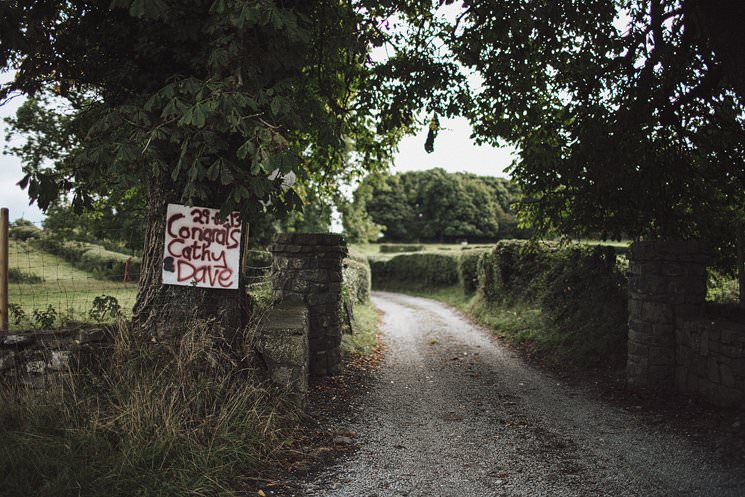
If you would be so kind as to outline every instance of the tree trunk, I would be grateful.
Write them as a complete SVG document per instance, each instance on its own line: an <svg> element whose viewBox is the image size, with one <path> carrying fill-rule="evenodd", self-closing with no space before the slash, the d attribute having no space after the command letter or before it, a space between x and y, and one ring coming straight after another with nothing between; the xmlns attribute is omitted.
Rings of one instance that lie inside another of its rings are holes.
<svg viewBox="0 0 745 497"><path fill-rule="evenodd" d="M179 196L169 184L169 178L160 177L154 179L150 186L146 217L146 234L137 296L133 312L133 323L135 331L163 340L178 336L195 321L214 320L216 328L230 344L236 344L248 320L248 302L245 290L245 282L241 271L238 289L226 290L162 284L162 277L166 222L166 212L168 203L178 203ZM248 231L244 228L241 250L245 250L245 236Z"/></svg>

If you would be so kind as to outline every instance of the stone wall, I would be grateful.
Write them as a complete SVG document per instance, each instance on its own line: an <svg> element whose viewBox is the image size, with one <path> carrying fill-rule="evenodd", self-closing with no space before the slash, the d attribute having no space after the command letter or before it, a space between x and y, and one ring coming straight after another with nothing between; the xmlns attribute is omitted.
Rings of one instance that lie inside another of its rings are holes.
<svg viewBox="0 0 745 497"><path fill-rule="evenodd" d="M629 383L659 387L672 387L675 380L676 322L682 318L699 316L703 309L706 291L706 257L703 245L695 241L644 241L633 243L629 269L629 284L628 325L629 331L627 369Z"/></svg>
<svg viewBox="0 0 745 497"><path fill-rule="evenodd" d="M301 303L291 303L283 302L272 308L261 321L256 340L255 349L265 366L270 380L276 385L287 392L298 404L302 405L308 390L309 347L308 340L309 324L307 307Z"/></svg>
<svg viewBox="0 0 745 497"><path fill-rule="evenodd" d="M633 243L629 268L629 324L627 379L633 384L693 393L717 405L745 407L745 326L705 313L707 255L703 244L697 241L644 241Z"/></svg>
<svg viewBox="0 0 745 497"><path fill-rule="evenodd" d="M110 333L103 329L76 329L72 330L38 331L28 331L20 333L0 333L0 380L4 385L37 388L41 389L58 380L62 374L86 361L98 350L112 341Z"/></svg>
<svg viewBox="0 0 745 497"><path fill-rule="evenodd" d="M341 329L340 308L342 281L342 260L347 254L346 244L340 235L326 234L287 233L277 235L271 250L273 255L272 272L273 298L274 302L303 303L308 307L309 329L308 333L309 355L309 372L311 376L322 376L338 373L341 361Z"/></svg>
<svg viewBox="0 0 745 497"><path fill-rule="evenodd" d="M745 325L718 318L714 316L706 316L700 319L695 319L679 323L676 329L676 388L681 391L694 393L715 404L730 407L745 407Z"/></svg>

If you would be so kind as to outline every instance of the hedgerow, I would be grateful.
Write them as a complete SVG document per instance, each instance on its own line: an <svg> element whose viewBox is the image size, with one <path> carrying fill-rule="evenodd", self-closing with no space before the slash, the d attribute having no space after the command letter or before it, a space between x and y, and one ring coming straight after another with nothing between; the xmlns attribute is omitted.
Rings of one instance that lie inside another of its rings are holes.
<svg viewBox="0 0 745 497"><path fill-rule="evenodd" d="M355 259L345 258L343 261L343 282L348 296L351 300L353 304L363 304L369 302L371 289L371 273L369 264Z"/></svg>
<svg viewBox="0 0 745 497"><path fill-rule="evenodd" d="M478 284L487 300L508 303L520 301L530 303L536 302L541 295L543 277L550 265L550 259L556 248L549 246L538 246L519 241L499 241L492 252L483 255L483 259L478 263Z"/></svg>
<svg viewBox="0 0 745 497"><path fill-rule="evenodd" d="M458 285L468 295L476 293L469 310L489 323L501 323L499 332L520 342L530 342L531 346L556 358L584 365L597 364L621 365L625 359L626 321L626 277L612 247L561 246L554 244L534 244L512 240L499 242L490 250L469 251L462 254L423 253L399 255L387 260L371 260L373 288L420 292ZM531 313L532 318L508 329L501 329L504 320L490 318L517 313Z"/></svg>
<svg viewBox="0 0 745 497"><path fill-rule="evenodd" d="M8 269L8 283L33 284L42 283L44 282L44 278L36 274L28 272L18 268L12 267Z"/></svg>
<svg viewBox="0 0 745 497"><path fill-rule="evenodd" d="M480 296L486 304L532 306L540 309L543 322L544 346L581 364L597 364L602 361L622 365L625 356L627 285L626 277L617 264L613 247L577 247L537 246L519 242L499 242L493 251L482 254L478 262Z"/></svg>
<svg viewBox="0 0 745 497"><path fill-rule="evenodd" d="M31 241L37 248L61 257L77 268L90 272L100 279L119 280L123 279L126 270L130 279L136 280L139 275L141 262L139 258L120 253L107 250L102 246L90 243L74 241L65 241L50 237L43 237Z"/></svg>
<svg viewBox="0 0 745 497"><path fill-rule="evenodd" d="M424 245L420 245L388 244L380 244L379 249L380 253L396 253L419 252L424 249Z"/></svg>
<svg viewBox="0 0 745 497"><path fill-rule="evenodd" d="M472 294L477 291L479 282L479 260L484 252L473 250L461 254L458 261L458 271L460 284L463 286L463 289L466 294Z"/></svg>
<svg viewBox="0 0 745 497"><path fill-rule="evenodd" d="M35 225L29 224L25 225L14 226L9 229L8 235L10 239L25 241L31 239L41 238L43 231Z"/></svg>
<svg viewBox="0 0 745 497"><path fill-rule="evenodd" d="M374 288L403 289L414 289L437 288L455 285L459 283L458 260L458 255L427 253L400 254L388 260L372 260L370 264L372 275L372 283Z"/></svg>

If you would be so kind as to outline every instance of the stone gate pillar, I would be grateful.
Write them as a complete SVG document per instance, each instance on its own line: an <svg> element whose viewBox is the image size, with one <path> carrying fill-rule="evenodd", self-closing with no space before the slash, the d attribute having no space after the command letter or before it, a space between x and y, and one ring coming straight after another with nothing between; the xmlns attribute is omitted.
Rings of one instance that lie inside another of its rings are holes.
<svg viewBox="0 0 745 497"><path fill-rule="evenodd" d="M309 309L309 371L311 376L323 376L335 374L339 371L341 358L340 350L341 332L340 306L342 282L342 260L347 254L346 244L341 235L328 234L285 233L277 235L271 250L273 256L272 271L273 301L295 301L304 303Z"/></svg>
<svg viewBox="0 0 745 497"><path fill-rule="evenodd" d="M674 387L676 355L676 321L693 317L702 313L706 294L706 249L700 241L642 241L632 244L629 271L628 327L629 331L627 368L626 372L629 383L657 387Z"/></svg>

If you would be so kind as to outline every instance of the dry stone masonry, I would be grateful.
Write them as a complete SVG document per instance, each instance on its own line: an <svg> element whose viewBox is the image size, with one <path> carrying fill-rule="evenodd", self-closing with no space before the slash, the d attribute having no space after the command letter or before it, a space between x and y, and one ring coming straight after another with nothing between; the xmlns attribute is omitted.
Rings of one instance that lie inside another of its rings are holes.
<svg viewBox="0 0 745 497"><path fill-rule="evenodd" d="M676 386L678 390L694 393L715 404L730 407L745 407L745 325L709 315L698 319L680 323L676 330L677 348Z"/></svg>
<svg viewBox="0 0 745 497"><path fill-rule="evenodd" d="M340 235L326 234L287 233L277 235L271 250L273 257L272 273L273 297L274 302L301 303L307 305L309 325L308 335L309 357L309 372L311 376L324 376L339 373L341 358L341 329L340 308L342 281L342 260L347 254L346 244Z"/></svg>
<svg viewBox="0 0 745 497"><path fill-rule="evenodd" d="M641 241L632 246L629 270L629 324L627 378L630 383L697 394L714 403L725 406L745 406L745 326L713 316L705 309L707 255L704 245L697 241Z"/></svg>
<svg viewBox="0 0 745 497"><path fill-rule="evenodd" d="M271 381L291 395L297 404L302 405L308 390L308 371L309 361L308 338L309 325L307 307L300 303L291 303L283 302L272 308L262 321L257 338L256 349L265 365Z"/></svg>
<svg viewBox="0 0 745 497"><path fill-rule="evenodd" d="M627 375L630 383L671 388L674 382L676 362L675 353L675 321L685 317L694 317L700 315L703 309L706 291L706 257L703 245L695 241L643 241L634 243L631 253L629 283L629 329Z"/></svg>
<svg viewBox="0 0 745 497"><path fill-rule="evenodd" d="M57 381L65 374L83 362L87 361L103 347L112 342L112 334L103 329L73 329L75 330L31 331L16 333L0 334L0 381L5 385L38 389L42 389Z"/></svg>

